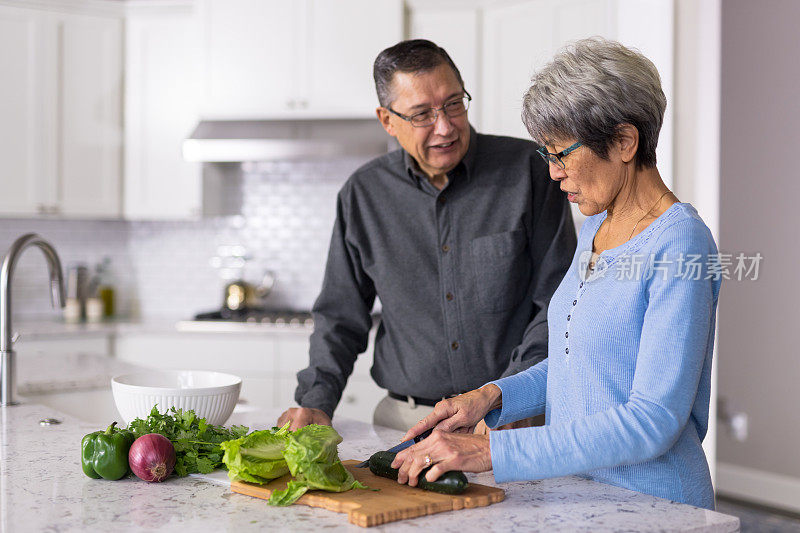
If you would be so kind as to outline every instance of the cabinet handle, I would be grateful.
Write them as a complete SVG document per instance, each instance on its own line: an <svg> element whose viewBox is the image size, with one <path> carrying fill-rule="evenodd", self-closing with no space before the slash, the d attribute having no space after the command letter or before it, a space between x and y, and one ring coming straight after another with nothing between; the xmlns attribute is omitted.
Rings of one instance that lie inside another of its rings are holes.
<svg viewBox="0 0 800 533"><path fill-rule="evenodd" d="M37 212L40 214L47 214L48 212L48 208L46 205L42 204L37 204L36 207Z"/></svg>

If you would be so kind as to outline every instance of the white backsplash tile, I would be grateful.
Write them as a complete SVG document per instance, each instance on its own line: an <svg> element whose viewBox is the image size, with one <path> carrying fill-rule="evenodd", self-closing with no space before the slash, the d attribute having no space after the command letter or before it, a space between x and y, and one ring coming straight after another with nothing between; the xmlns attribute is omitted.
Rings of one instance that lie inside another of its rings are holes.
<svg viewBox="0 0 800 533"><path fill-rule="evenodd" d="M113 221L0 219L0 255L4 255L15 238L29 232L39 233L53 244L61 257L64 269L77 262L87 263L91 269L106 256L111 258L116 283L118 314L134 317L192 317L196 312L213 310L220 307L225 280L240 276L253 283L260 282L266 270L275 272L276 284L266 303L277 308L310 309L320 288L335 210L336 194L350 173L364 162L359 158L320 161L244 163L242 180L231 180L230 186L242 189L229 191L242 198L241 215L207 218L200 221ZM13 302L15 319L33 319L41 317L58 317L59 313L50 309L46 264L38 250L27 250L21 259L14 276ZM243 246L249 259L243 269L212 266L212 258L218 255L220 246Z"/></svg>

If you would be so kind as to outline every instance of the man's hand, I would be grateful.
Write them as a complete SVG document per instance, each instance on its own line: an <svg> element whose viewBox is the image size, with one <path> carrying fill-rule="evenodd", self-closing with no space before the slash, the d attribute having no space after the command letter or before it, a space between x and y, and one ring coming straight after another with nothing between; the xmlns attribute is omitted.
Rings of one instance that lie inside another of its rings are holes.
<svg viewBox="0 0 800 533"><path fill-rule="evenodd" d="M489 435L479 435L459 433L448 433L438 430L434 430L431 436L397 454L391 466L398 469L398 482L416 486L420 472L428 466L433 465L424 478L428 481L434 481L447 471L458 470L470 472L484 472L492 469L490 442ZM429 463L425 464L428 457Z"/></svg>
<svg viewBox="0 0 800 533"><path fill-rule="evenodd" d="M307 425L314 424L331 426L331 419L326 413L319 409L313 408L296 407L287 409L279 418L276 426L281 427L288 422L291 422L289 430L293 431Z"/></svg>
<svg viewBox="0 0 800 533"><path fill-rule="evenodd" d="M490 410L500 407L502 394L500 388L492 383L481 388L441 401L436 404L432 413L420 421L407 432L401 440L406 441L419 435L428 429L433 428L448 432L472 433L477 425Z"/></svg>

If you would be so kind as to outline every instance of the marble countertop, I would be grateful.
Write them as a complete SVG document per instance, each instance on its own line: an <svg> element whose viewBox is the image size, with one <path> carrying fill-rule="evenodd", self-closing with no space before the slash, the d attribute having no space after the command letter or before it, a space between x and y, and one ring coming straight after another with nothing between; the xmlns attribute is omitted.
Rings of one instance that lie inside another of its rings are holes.
<svg viewBox="0 0 800 533"><path fill-rule="evenodd" d="M313 326L298 324L253 323L229 321L198 321L175 318L155 318L146 320L120 319L94 323L66 323L62 321L50 319L17 321L13 323L13 329L20 334L20 341L57 340L63 338L90 337L126 334L215 333L219 334L254 335L293 334L310 335L313 330Z"/></svg>
<svg viewBox="0 0 800 533"><path fill-rule="evenodd" d="M306 531L313 529L363 531L348 522L346 515L298 505L286 508L271 508L262 500L232 493L227 486L198 477L171 478L160 484L142 482L134 478L117 481L94 480L84 476L79 465L79 447L82 436L99 428L73 417L56 413L62 424L42 427L40 419L55 416L52 408L25 402L19 405L0 408L0 531L88 531L97 530L136 531L144 529L166 531L255 531L265 529ZM461 510L392 523L371 530L402 531L421 528L455 532L492 530L501 531L663 531L732 532L740 530L737 518L574 477L567 477L523 483L495 484L491 473L467 476L474 482L503 487L507 500L484 508ZM395 444L401 435L397 431L348 420L334 420L334 424L345 440L339 445L342 459L361 459ZM61 373L67 392L86 374L116 373L121 370L112 359L103 365L81 358L65 360L51 374ZM245 424L254 430L272 426L280 412L267 409L233 414L228 424ZM35 366L44 372L47 360L27 362L19 384L24 389L37 374ZM39 380L40 384L47 382L56 387L55 380Z"/></svg>

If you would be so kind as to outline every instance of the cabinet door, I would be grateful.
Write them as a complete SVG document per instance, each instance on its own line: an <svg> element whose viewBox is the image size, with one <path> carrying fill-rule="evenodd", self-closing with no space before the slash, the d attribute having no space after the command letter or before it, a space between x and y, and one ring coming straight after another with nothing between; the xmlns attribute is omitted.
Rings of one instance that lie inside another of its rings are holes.
<svg viewBox="0 0 800 533"><path fill-rule="evenodd" d="M123 67L122 62L122 19L81 15L64 15L60 21L58 35L61 64L59 139L60 137L59 193L61 213L68 216L117 217L121 214L122 98Z"/></svg>
<svg viewBox="0 0 800 533"><path fill-rule="evenodd" d="M0 6L0 70L3 74L0 90L0 159L2 166L0 173L0 215L31 215L44 210L41 178L49 172L54 173L54 146L47 146L48 139L43 135L46 125L53 122L54 100L44 101L48 86L52 87L53 80L45 80L48 62L54 62L55 55L46 53L44 35L46 28L46 15L38 11Z"/></svg>
<svg viewBox="0 0 800 533"><path fill-rule="evenodd" d="M481 119L482 108L478 104L482 93L480 85L480 59L479 36L481 27L479 11L476 6L460 6L432 3L425 0L417 0L411 4L411 12L409 16L409 38L430 40L445 49L459 69L466 88L475 100L468 113L470 123L481 132L483 127Z"/></svg>
<svg viewBox="0 0 800 533"><path fill-rule="evenodd" d="M110 356L112 351L110 336L105 334L69 335L62 337L58 337L29 340L23 335L19 342L13 345L18 357L43 356L51 357L66 356L78 354L97 356Z"/></svg>
<svg viewBox="0 0 800 533"><path fill-rule="evenodd" d="M284 112L295 104L297 91L296 73L300 60L298 56L297 31L302 4L283 0L204 0L203 5L204 42L206 51L203 114L204 118L236 118L253 119L275 112Z"/></svg>
<svg viewBox="0 0 800 533"><path fill-rule="evenodd" d="M199 164L183 161L181 144L198 121L202 53L199 19L190 12L183 14L157 15L132 15L126 20L125 99L125 121L124 216L128 219L187 219L199 216L202 184Z"/></svg>
<svg viewBox="0 0 800 533"><path fill-rule="evenodd" d="M288 333L276 339L278 358L277 356L275 399L275 405L289 407L295 405L294 394L298 384L296 375L299 371L308 367L309 361L310 334L297 332L299 333Z"/></svg>
<svg viewBox="0 0 800 533"><path fill-rule="evenodd" d="M337 115L374 117L374 109L378 106L372 74L373 61L380 51L400 41L403 35L403 3L399 0L342 0L334 2L327 0L309 0L307 38L302 41L307 48L308 66L301 71L302 104L318 115Z"/></svg>
<svg viewBox="0 0 800 533"><path fill-rule="evenodd" d="M520 119L522 96L529 86L532 74L550 60L558 49L571 40L598 35L613 37L612 24L614 12L613 2L609 0L536 0L510 5L490 6L485 9L483 67L482 80L483 96L480 100L483 107L484 131L488 133L530 138Z"/></svg>

